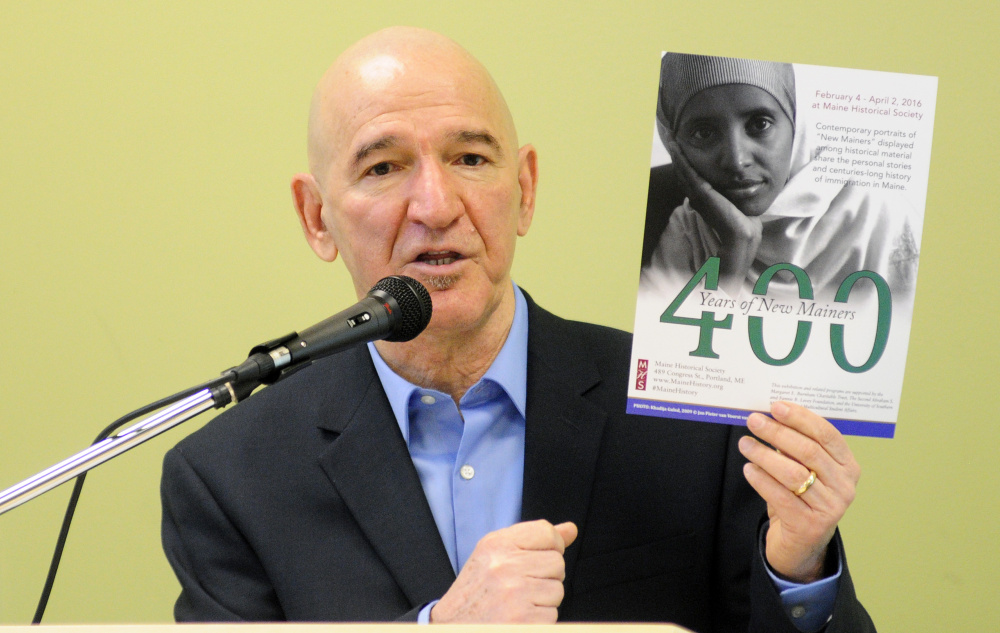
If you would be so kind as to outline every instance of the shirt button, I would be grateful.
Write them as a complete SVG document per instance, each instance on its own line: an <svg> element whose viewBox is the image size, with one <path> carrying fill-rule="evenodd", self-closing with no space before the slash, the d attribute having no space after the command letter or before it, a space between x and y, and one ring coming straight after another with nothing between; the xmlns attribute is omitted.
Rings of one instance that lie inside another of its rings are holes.
<svg viewBox="0 0 1000 633"><path fill-rule="evenodd" d="M474 477L475 473L474 468L470 465L466 464L461 467L459 473L462 478L466 480L470 480Z"/></svg>
<svg viewBox="0 0 1000 633"><path fill-rule="evenodd" d="M435 404L436 400L435 396L429 395L423 395L420 399L423 404L427 405L431 405Z"/></svg>
<svg viewBox="0 0 1000 633"><path fill-rule="evenodd" d="M797 605L791 608L791 614L792 618L796 619L800 619L806 615L806 608L801 605Z"/></svg>

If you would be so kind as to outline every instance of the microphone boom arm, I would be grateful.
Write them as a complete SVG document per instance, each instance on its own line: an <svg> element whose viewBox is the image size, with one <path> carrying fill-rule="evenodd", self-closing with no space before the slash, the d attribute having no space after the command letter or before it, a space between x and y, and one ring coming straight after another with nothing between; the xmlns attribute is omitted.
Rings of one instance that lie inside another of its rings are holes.
<svg viewBox="0 0 1000 633"><path fill-rule="evenodd" d="M247 398L260 384L270 384L324 356L335 353L344 347L372 340L407 341L419 334L430 321L432 307L430 296L420 283L408 277L390 276L379 281L366 297L353 306L299 333L295 332L254 347L246 361L225 371L216 379L134 412L114 424L122 424L157 405L165 407L122 431L96 442L86 449L1 492L0 497L0 515L86 472L100 464L212 408L220 408ZM114 425L101 434L111 432Z"/></svg>
<svg viewBox="0 0 1000 633"><path fill-rule="evenodd" d="M222 408L234 400L231 383L227 382L221 387L206 388L147 417L135 424L40 472L0 493L0 515L42 494L124 452L212 408Z"/></svg>

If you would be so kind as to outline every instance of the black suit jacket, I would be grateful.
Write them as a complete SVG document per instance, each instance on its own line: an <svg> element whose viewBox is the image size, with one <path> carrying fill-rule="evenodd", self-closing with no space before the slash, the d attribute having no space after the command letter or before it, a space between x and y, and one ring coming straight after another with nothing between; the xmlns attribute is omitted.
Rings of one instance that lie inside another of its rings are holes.
<svg viewBox="0 0 1000 633"><path fill-rule="evenodd" d="M358 621L414 618L420 606L445 594L455 577L404 442L366 348L360 347L322 361L258 393L182 441L166 455L162 484L164 549L183 587L174 612L178 620L255 620ZM744 481L736 442L743 428L625 415L631 335L607 328L562 320L537 307L530 298L523 520L574 521L581 529L577 540L566 552L566 595L559 613L562 620L674 622L698 631L794 631L763 568L757 542L764 504ZM830 630L860 631L871 625L845 572Z"/></svg>

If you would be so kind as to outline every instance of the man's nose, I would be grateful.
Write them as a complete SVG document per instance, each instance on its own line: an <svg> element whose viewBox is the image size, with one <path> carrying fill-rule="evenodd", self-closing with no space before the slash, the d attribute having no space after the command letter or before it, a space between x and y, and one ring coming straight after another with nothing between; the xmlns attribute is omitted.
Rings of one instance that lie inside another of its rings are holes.
<svg viewBox="0 0 1000 633"><path fill-rule="evenodd" d="M407 212L410 219L433 229L446 228L463 213L463 205L456 189L456 184L445 166L433 161L423 161L413 174Z"/></svg>

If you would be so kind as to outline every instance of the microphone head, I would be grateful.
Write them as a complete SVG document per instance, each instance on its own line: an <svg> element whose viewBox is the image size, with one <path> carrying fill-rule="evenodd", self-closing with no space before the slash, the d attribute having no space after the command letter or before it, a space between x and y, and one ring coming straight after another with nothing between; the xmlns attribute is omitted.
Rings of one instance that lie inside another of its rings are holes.
<svg viewBox="0 0 1000 633"><path fill-rule="evenodd" d="M425 329L431 319L432 303L429 293L421 283L408 276L397 275L383 278L374 285L369 294L379 290L393 298L399 307L400 317L397 325L392 333L383 340L392 342L405 342L413 339Z"/></svg>

